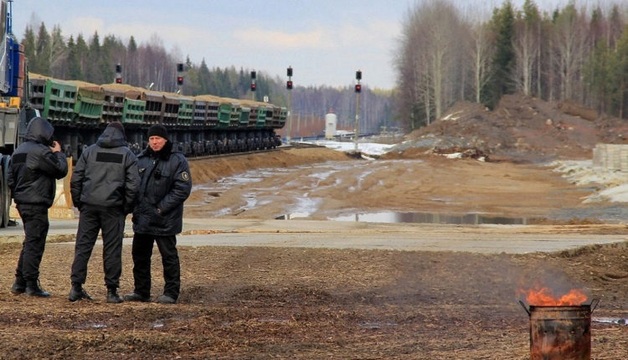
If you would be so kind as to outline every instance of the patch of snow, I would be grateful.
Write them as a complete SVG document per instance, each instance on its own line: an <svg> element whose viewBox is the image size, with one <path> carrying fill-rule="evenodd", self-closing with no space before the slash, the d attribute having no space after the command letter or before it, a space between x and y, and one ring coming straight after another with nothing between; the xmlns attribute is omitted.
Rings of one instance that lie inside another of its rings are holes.
<svg viewBox="0 0 628 360"><path fill-rule="evenodd" d="M376 156L381 155L385 153L391 149L394 145L387 144L371 143L364 143L358 142L358 152L367 156ZM306 142L304 143L313 144L319 146L323 146L331 149L346 152L350 152L355 151L355 142L344 142L324 140L318 140L316 141Z"/></svg>
<svg viewBox="0 0 628 360"><path fill-rule="evenodd" d="M613 202L628 202L628 172L612 171L594 167L592 160L573 160L571 161L556 161L550 164L550 166L555 166L554 171L560 172L569 181L573 184L580 186L590 186L598 189L596 192L585 198L584 203L589 203L606 201Z"/></svg>

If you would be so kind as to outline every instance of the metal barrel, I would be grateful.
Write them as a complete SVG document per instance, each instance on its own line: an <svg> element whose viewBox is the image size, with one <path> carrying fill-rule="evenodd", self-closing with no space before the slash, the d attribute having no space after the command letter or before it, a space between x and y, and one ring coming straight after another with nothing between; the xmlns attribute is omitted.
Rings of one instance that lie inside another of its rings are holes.
<svg viewBox="0 0 628 360"><path fill-rule="evenodd" d="M530 344L532 360L591 360L591 305L580 305L578 306L530 306L529 312L530 318Z"/></svg>

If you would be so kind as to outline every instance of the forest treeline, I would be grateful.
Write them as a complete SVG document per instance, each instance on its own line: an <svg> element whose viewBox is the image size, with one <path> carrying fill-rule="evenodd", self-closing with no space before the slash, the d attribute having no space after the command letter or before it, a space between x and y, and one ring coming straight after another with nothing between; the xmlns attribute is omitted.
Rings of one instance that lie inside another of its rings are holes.
<svg viewBox="0 0 628 360"><path fill-rule="evenodd" d="M339 128L352 129L355 121L357 99L352 86L338 88L326 86L300 86L296 80L290 95L286 87L286 79L270 76L263 71L256 70L256 91L251 91L251 69L231 67L227 68L211 67L203 59L199 65L166 51L160 38L156 34L147 42L138 44L133 36L126 43L113 34L102 37L96 32L87 38L82 34L65 37L60 26L56 25L50 30L44 22L35 26L27 25L21 40L28 62L29 71L62 80L80 80L96 84L113 83L116 77L116 65L120 64L122 81L130 85L168 92L176 92L179 88L177 84L177 64L184 63L182 94L187 95L207 94L236 99L255 99L262 102L266 97L270 103L290 108L293 117L300 122L291 128L293 136L311 136L323 134L325 114L331 111L337 115ZM359 101L360 131L364 133L378 132L381 126L390 126L392 120L391 91L384 91L363 86Z"/></svg>
<svg viewBox="0 0 628 360"><path fill-rule="evenodd" d="M439 118L448 107L460 100L482 103L493 109L503 94L518 93L551 101L570 100L592 108L603 114L625 118L628 101L628 29L626 23L628 5L624 2L590 5L579 5L578 1L571 0L563 7L551 11L541 10L533 0L526 0L521 9L516 9L509 0L493 10L491 18L482 21L468 18L472 12L464 13L449 0L424 1L407 13L402 25L402 32L395 62L398 78L395 110L409 129L423 126Z"/></svg>

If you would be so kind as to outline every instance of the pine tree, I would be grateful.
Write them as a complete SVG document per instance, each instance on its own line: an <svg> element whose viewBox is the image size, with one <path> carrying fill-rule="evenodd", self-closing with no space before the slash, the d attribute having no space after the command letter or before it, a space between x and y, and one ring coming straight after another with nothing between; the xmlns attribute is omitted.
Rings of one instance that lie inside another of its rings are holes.
<svg viewBox="0 0 628 360"><path fill-rule="evenodd" d="M78 46L75 44L73 36L70 36L67 46L68 50L67 64L68 72L68 79L83 79L83 74L82 72L80 59L78 53Z"/></svg>

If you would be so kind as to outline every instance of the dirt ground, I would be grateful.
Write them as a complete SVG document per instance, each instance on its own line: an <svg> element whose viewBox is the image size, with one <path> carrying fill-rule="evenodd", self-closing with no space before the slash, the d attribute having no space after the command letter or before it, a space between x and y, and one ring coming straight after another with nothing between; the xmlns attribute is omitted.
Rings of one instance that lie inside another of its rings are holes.
<svg viewBox="0 0 628 360"><path fill-rule="evenodd" d="M516 164L509 162L483 162L470 159L454 160L432 155L411 159L382 159L374 161L355 160L337 151L325 149L291 149L272 155L254 155L238 162L243 169L250 169L251 164L265 163L264 170L242 174L234 169L227 159L192 164L192 172L212 180L215 171L238 173L228 184L203 182L188 202L187 217L276 218L286 214L308 212L308 218L321 220L354 214L383 211L455 214L480 213L488 215L542 219L566 208L578 208L589 190L576 188L550 167L531 164ZM310 166L309 162L317 162L316 166Z"/></svg>
<svg viewBox="0 0 628 360"><path fill-rule="evenodd" d="M20 244L0 244L0 284L7 290L0 300L0 358L18 358L241 359L526 359L530 358L529 317L517 300L523 299L520 291L541 284L551 287L558 295L576 287L600 302L593 312L593 318L628 319L628 246L626 242L614 245L594 246L559 253L505 254L489 255L455 252L309 249L305 248L181 247L182 291L179 305L167 306L149 303L106 304L102 275L101 247L94 249L86 288L96 301L71 303L67 299L73 244L49 242L42 263L41 285L54 295L47 300L9 294ZM569 183L547 163L554 159L589 159L595 142L622 142L622 125L613 126L567 114L559 104L543 103L530 98L506 98L494 113L468 103L453 108L457 121L444 120L407 136L406 141L378 160L359 160L333 150L314 148L282 150L266 154L190 161L195 190L186 205L185 217L270 219L306 213L308 218L320 220L361 213L384 211L453 214L477 213L527 219L538 224L553 224L551 231L628 233L624 224L606 224L597 217L560 218L566 209L606 208L608 204L582 204L582 199L593 190ZM592 320L592 359L623 359L628 353L628 326ZM124 247L121 292L132 291L130 247ZM154 264L154 296L158 295L162 285L158 255ZM447 159L439 154L470 153L467 159ZM451 232L462 226L451 224Z"/></svg>

